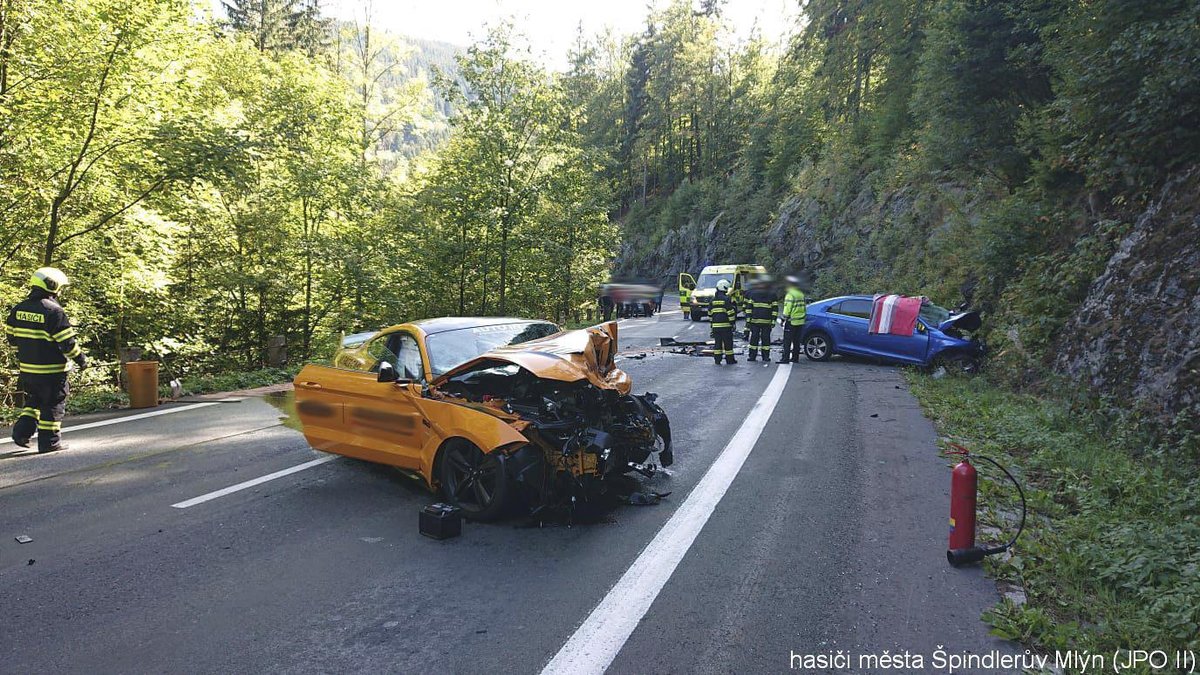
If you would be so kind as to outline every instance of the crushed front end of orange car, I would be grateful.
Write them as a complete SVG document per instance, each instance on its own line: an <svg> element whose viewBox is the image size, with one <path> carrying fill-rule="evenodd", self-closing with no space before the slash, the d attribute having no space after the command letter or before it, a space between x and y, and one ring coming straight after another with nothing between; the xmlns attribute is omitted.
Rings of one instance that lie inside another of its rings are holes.
<svg viewBox="0 0 1200 675"><path fill-rule="evenodd" d="M573 511L605 507L625 486L613 480L632 472L648 475L673 463L669 420L653 394L631 395L631 379L614 365L617 343L615 322L490 351L449 371L435 382L430 396L501 415L529 442L504 453L504 472L524 503L534 511L564 507Z"/></svg>

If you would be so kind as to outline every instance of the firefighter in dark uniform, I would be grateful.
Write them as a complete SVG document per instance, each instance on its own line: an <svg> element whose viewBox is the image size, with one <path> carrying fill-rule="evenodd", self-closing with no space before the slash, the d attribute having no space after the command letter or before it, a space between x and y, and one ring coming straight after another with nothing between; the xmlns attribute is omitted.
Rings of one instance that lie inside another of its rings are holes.
<svg viewBox="0 0 1200 675"><path fill-rule="evenodd" d="M720 365L723 357L727 364L736 364L733 349L733 331L737 308L727 294L731 285L729 281L723 279L717 283L717 289L710 306L710 313L712 332L715 339L713 354L716 364Z"/></svg>
<svg viewBox="0 0 1200 675"><path fill-rule="evenodd" d="M790 275L786 280L788 287L783 302L783 308L779 318L784 327L783 344L780 364L798 363L802 350L802 337L806 316L806 304L805 297L799 286L799 278Z"/></svg>
<svg viewBox="0 0 1200 675"><path fill-rule="evenodd" d="M58 295L69 282L65 274L58 269L45 267L35 271L30 280L31 290L29 296L10 310L5 326L7 341L16 347L19 366L19 387L25 394L25 406L12 430L13 442L22 447L29 447L30 439L37 433L39 454L65 449L60 440L61 426L69 389L67 377L72 361L81 369L86 363L76 339L76 332L57 300Z"/></svg>
<svg viewBox="0 0 1200 675"><path fill-rule="evenodd" d="M746 322L749 330L749 361L754 361L758 358L765 362L769 362L769 357L772 329L778 314L778 298L765 284L755 284L746 297L750 312Z"/></svg>

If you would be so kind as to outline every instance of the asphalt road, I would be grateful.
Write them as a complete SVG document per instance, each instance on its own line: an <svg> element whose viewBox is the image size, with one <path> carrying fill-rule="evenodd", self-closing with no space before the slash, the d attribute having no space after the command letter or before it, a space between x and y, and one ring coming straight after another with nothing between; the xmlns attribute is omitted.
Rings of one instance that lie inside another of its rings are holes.
<svg viewBox="0 0 1200 675"><path fill-rule="evenodd" d="M1014 649L988 637L978 615L998 599L993 585L977 570L951 570L944 559L949 471L936 452L934 431L892 367L837 361L823 364L714 366L711 360L657 350L659 339L704 340L709 324L686 322L671 304L661 316L621 322L622 365L634 378L636 391L656 391L673 424L677 462L651 483L672 495L658 506L622 506L602 525L531 528L518 521L467 525L461 538L438 543L417 534L417 509L435 499L415 481L385 467L338 458L182 509L173 505L324 457L282 421L278 401L250 397L196 408L178 404L166 414L83 428L106 417L68 419L65 453L37 457L0 444L0 673L261 672L535 673L566 662L565 672L649 673L830 671L797 667L805 655L845 653L851 657L849 672L866 672L859 655L922 654L928 671L935 648L958 654Z"/></svg>

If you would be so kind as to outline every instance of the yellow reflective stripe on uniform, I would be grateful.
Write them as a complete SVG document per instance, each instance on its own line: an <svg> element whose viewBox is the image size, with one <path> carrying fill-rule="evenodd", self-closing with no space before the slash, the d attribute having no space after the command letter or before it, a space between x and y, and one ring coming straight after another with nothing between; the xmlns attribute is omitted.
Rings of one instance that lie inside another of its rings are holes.
<svg viewBox="0 0 1200 675"><path fill-rule="evenodd" d="M50 335L47 331L35 329L30 329L18 327L10 327L6 325L7 333L14 336L32 339L37 339L49 341L53 341Z"/></svg>
<svg viewBox="0 0 1200 675"><path fill-rule="evenodd" d="M19 371L34 374L49 374L66 372L67 368L67 362L53 364L35 364L19 363Z"/></svg>
<svg viewBox="0 0 1200 675"><path fill-rule="evenodd" d="M23 416L32 417L36 419L40 416L38 409L30 407L25 407L21 409L19 416Z"/></svg>
<svg viewBox="0 0 1200 675"><path fill-rule="evenodd" d="M78 334L74 327L70 327L53 335L52 337L54 341L61 342L74 337Z"/></svg>
<svg viewBox="0 0 1200 675"><path fill-rule="evenodd" d="M81 354L82 350L80 345L76 344L72 349L64 353L64 356L68 358L73 358Z"/></svg>
<svg viewBox="0 0 1200 675"><path fill-rule="evenodd" d="M61 429L62 423L61 421L39 421L37 425L38 429L47 430L57 431Z"/></svg>

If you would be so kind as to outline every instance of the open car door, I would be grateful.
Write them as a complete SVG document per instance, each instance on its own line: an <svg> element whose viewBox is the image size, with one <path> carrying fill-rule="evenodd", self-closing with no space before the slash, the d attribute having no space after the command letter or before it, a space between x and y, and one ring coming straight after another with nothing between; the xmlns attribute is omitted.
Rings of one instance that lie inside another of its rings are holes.
<svg viewBox="0 0 1200 675"><path fill-rule="evenodd" d="M690 292L696 288L696 282L693 276L687 273L680 273L678 279L678 284L680 303L681 309L687 314L690 298Z"/></svg>
<svg viewBox="0 0 1200 675"><path fill-rule="evenodd" d="M429 433L414 399L420 396L419 352L414 338L405 331L379 335L364 347L365 369L355 369L308 365L295 378L296 405L306 438L312 447L326 452L416 470L421 464L421 451ZM383 363L396 371L399 380L380 381L379 370Z"/></svg>

